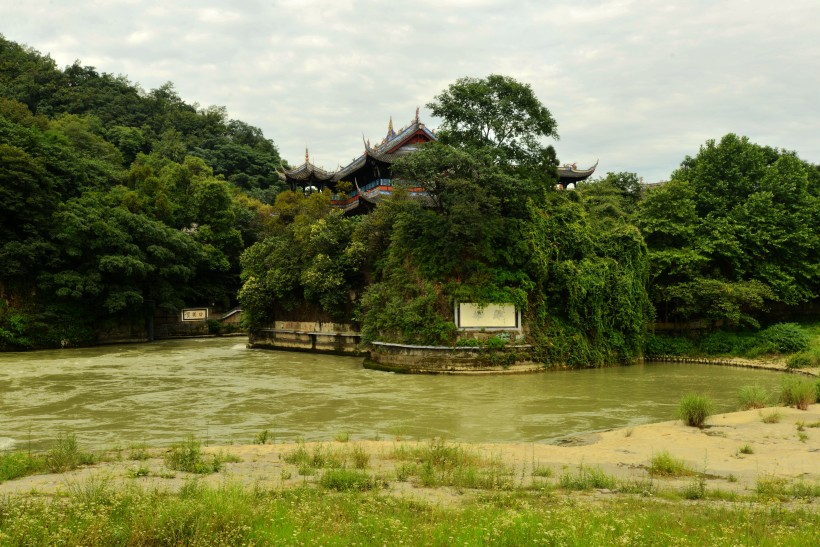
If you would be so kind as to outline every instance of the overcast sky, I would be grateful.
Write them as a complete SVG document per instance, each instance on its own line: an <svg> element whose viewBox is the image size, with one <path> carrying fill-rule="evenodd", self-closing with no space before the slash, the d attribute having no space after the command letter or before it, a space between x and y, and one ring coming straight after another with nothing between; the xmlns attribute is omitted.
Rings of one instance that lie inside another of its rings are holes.
<svg viewBox="0 0 820 547"><path fill-rule="evenodd" d="M753 142L797 151L801 158L820 164L820 2L816 0L567 0L553 1L447 0L381 1L308 0L228 1L50 0L0 0L0 34L52 56L61 68L78 60L102 72L122 74L148 91L172 80L183 101L228 107L229 116L260 127L290 164L302 163L306 144L315 163L331 170L363 152L362 135L376 143L385 135L390 115L398 128L412 121L417 105L428 127L437 127L424 105L459 77L504 74L529 84L557 121L560 141L554 142L560 161L585 167L600 159L599 172L632 170L649 182L666 179L687 155L695 155L700 144L732 132L748 136Z"/></svg>

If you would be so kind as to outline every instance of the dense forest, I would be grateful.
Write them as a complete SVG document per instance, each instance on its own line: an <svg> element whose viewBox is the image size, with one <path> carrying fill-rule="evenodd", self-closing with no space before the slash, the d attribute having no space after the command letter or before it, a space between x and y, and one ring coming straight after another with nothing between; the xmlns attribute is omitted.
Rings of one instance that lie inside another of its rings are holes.
<svg viewBox="0 0 820 547"><path fill-rule="evenodd" d="M733 329L756 329L771 320L773 310L787 316L816 303L820 287L820 169L787 151L756 144L733 134L706 143L659 187L645 189L635 173L609 173L566 192L556 189L558 159L554 148L544 143L558 137L558 124L528 86L503 76L458 79L427 106L442 121L437 141L393 164L397 190L368 216L348 217L332 206L328 193L301 194L283 190L277 171L283 164L273 143L256 127L228 118L225 108L185 104L169 83L147 92L127 80L76 63L60 70L50 57L0 38L0 349L92 344L96 333L110 325L142 321L156 309L177 310L186 305L242 303L247 326L252 330L270 325L275 312L311 308L330 318L358 324L364 339L454 345L458 338L453 321L453 302L513 302L525 315L529 338L540 361L577 366L629 361L641 355L655 322L696 323ZM426 199L412 198L402 186L423 186Z"/></svg>
<svg viewBox="0 0 820 547"><path fill-rule="evenodd" d="M0 348L49 347L93 343L96 332L128 322L139 324L157 308L172 311L188 305L216 304L224 308L235 302L239 283L239 257L245 248L267 235L271 220L269 203L281 189L277 172L281 163L276 147L257 127L227 117L224 107L201 108L183 102L170 83L147 92L122 77L99 72L78 62L60 70L51 58L0 37Z"/></svg>

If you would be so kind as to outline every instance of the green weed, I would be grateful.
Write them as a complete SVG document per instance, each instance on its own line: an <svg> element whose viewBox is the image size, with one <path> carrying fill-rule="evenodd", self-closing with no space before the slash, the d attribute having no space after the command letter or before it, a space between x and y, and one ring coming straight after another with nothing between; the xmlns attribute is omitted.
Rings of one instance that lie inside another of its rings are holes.
<svg viewBox="0 0 820 547"><path fill-rule="evenodd" d="M337 469L329 469L324 472L320 478L319 483L322 487L333 490L342 491L360 491L371 490L377 486L377 481L365 472L359 470Z"/></svg>
<svg viewBox="0 0 820 547"><path fill-rule="evenodd" d="M531 475L533 476L545 478L549 478L554 475L554 471L551 467L538 464L532 466Z"/></svg>
<svg viewBox="0 0 820 547"><path fill-rule="evenodd" d="M617 485L617 481L615 477L607 474L599 467L588 467L581 465L575 473L568 472L561 475L559 479L559 485L566 490L614 489Z"/></svg>
<svg viewBox="0 0 820 547"><path fill-rule="evenodd" d="M25 476L46 472L49 468L44 455L31 454L23 452L8 452L6 453L0 453L0 482L16 479Z"/></svg>
<svg viewBox="0 0 820 547"><path fill-rule="evenodd" d="M748 504L689 504L671 498L660 503L652 497L625 497L614 500L557 495L553 490L493 490L473 496L463 496L454 505L396 496L383 492L378 481L369 489L359 489L358 477L342 479L328 475L328 486L267 490L230 484L212 487L199 480L187 482L180 490L138 489L109 493L99 483L82 494L78 488L58 503L42 498L0 497L3 544L142 545L355 545L621 545L815 545L820 516L815 510L801 506L759 507ZM813 485L787 486L786 493L812 495ZM725 499L721 492L704 493L708 498Z"/></svg>
<svg viewBox="0 0 820 547"><path fill-rule="evenodd" d="M766 407L769 400L769 394L764 388L758 385L747 385L740 388L738 395L739 401L739 406L741 410L757 409Z"/></svg>
<svg viewBox="0 0 820 547"><path fill-rule="evenodd" d="M269 440L273 439L275 441L274 436L268 429L264 429L256 435L253 441L253 444L257 444L262 445L267 444Z"/></svg>
<svg viewBox="0 0 820 547"><path fill-rule="evenodd" d="M687 485L683 488L682 494L685 499L692 500L698 500L706 498L707 495L706 482L705 476L701 475L694 479Z"/></svg>
<svg viewBox="0 0 820 547"><path fill-rule="evenodd" d="M58 473L74 469L82 465L90 465L97 462L99 458L93 454L80 451L76 438L74 434L68 434L59 436L54 447L46 453L45 458L49 472Z"/></svg>
<svg viewBox="0 0 820 547"><path fill-rule="evenodd" d="M817 396L815 387L811 381L792 375L788 375L781 380L781 402L787 406L793 406L801 410L807 410L808 406L816 401Z"/></svg>
<svg viewBox="0 0 820 547"><path fill-rule="evenodd" d="M368 452L360 445L355 445L352 449L352 456L353 464L356 469L365 469L369 466L370 460L370 456Z"/></svg>
<svg viewBox="0 0 820 547"><path fill-rule="evenodd" d="M215 454L206 459L201 450L201 441L191 436L185 441L174 444L164 457L165 464L169 469L191 473L202 474L214 473L221 470L222 463Z"/></svg>
<svg viewBox="0 0 820 547"><path fill-rule="evenodd" d="M649 471L652 475L665 476L680 476L692 474L692 470L688 468L683 459L674 458L668 451L663 451L656 454L651 458Z"/></svg>
<svg viewBox="0 0 820 547"><path fill-rule="evenodd" d="M695 394L686 394L680 401L678 414L680 419L688 426L697 427L703 427L706 421L711 414L713 409L713 404L709 399L703 396Z"/></svg>
<svg viewBox="0 0 820 547"><path fill-rule="evenodd" d="M128 459L136 461L141 461L146 460L150 458L150 454L145 444L139 444L135 445L132 445L129 449Z"/></svg>

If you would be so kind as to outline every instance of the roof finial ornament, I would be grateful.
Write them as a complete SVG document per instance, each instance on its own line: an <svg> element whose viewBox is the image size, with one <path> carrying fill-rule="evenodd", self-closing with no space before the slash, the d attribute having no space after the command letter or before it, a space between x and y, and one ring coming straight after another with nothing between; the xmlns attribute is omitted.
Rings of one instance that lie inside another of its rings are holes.
<svg viewBox="0 0 820 547"><path fill-rule="evenodd" d="M386 140L389 140L396 136L396 134L393 127L392 116L392 114L389 119L389 122L387 135Z"/></svg>
<svg viewBox="0 0 820 547"><path fill-rule="evenodd" d="M418 105L416 108L415 114L414 123L418 124L420 121L420 115L419 113L420 109Z"/></svg>
<svg viewBox="0 0 820 547"><path fill-rule="evenodd" d="M308 147L306 144L305 155L305 162L306 164L309 163L309 154Z"/></svg>

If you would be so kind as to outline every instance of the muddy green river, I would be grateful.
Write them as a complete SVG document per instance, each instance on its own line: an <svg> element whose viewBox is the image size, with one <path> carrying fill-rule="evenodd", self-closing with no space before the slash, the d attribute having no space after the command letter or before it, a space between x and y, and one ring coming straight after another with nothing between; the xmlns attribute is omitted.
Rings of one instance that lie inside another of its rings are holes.
<svg viewBox="0 0 820 547"><path fill-rule="evenodd" d="M553 442L586 432L674 419L680 396L691 391L713 397L720 411L735 410L738 387L756 383L775 391L780 379L778 373L707 365L651 363L626 367L504 376L443 376L401 375L363 369L360 358L246 349L244 338L211 338L80 349L0 354L0 448L45 448L60 434L75 434L83 447L104 448L140 443L162 446L194 435L211 444L250 443L260 431L268 429L276 440L330 440L345 432L352 439L430 438L438 435L450 440L478 442Z"/></svg>

